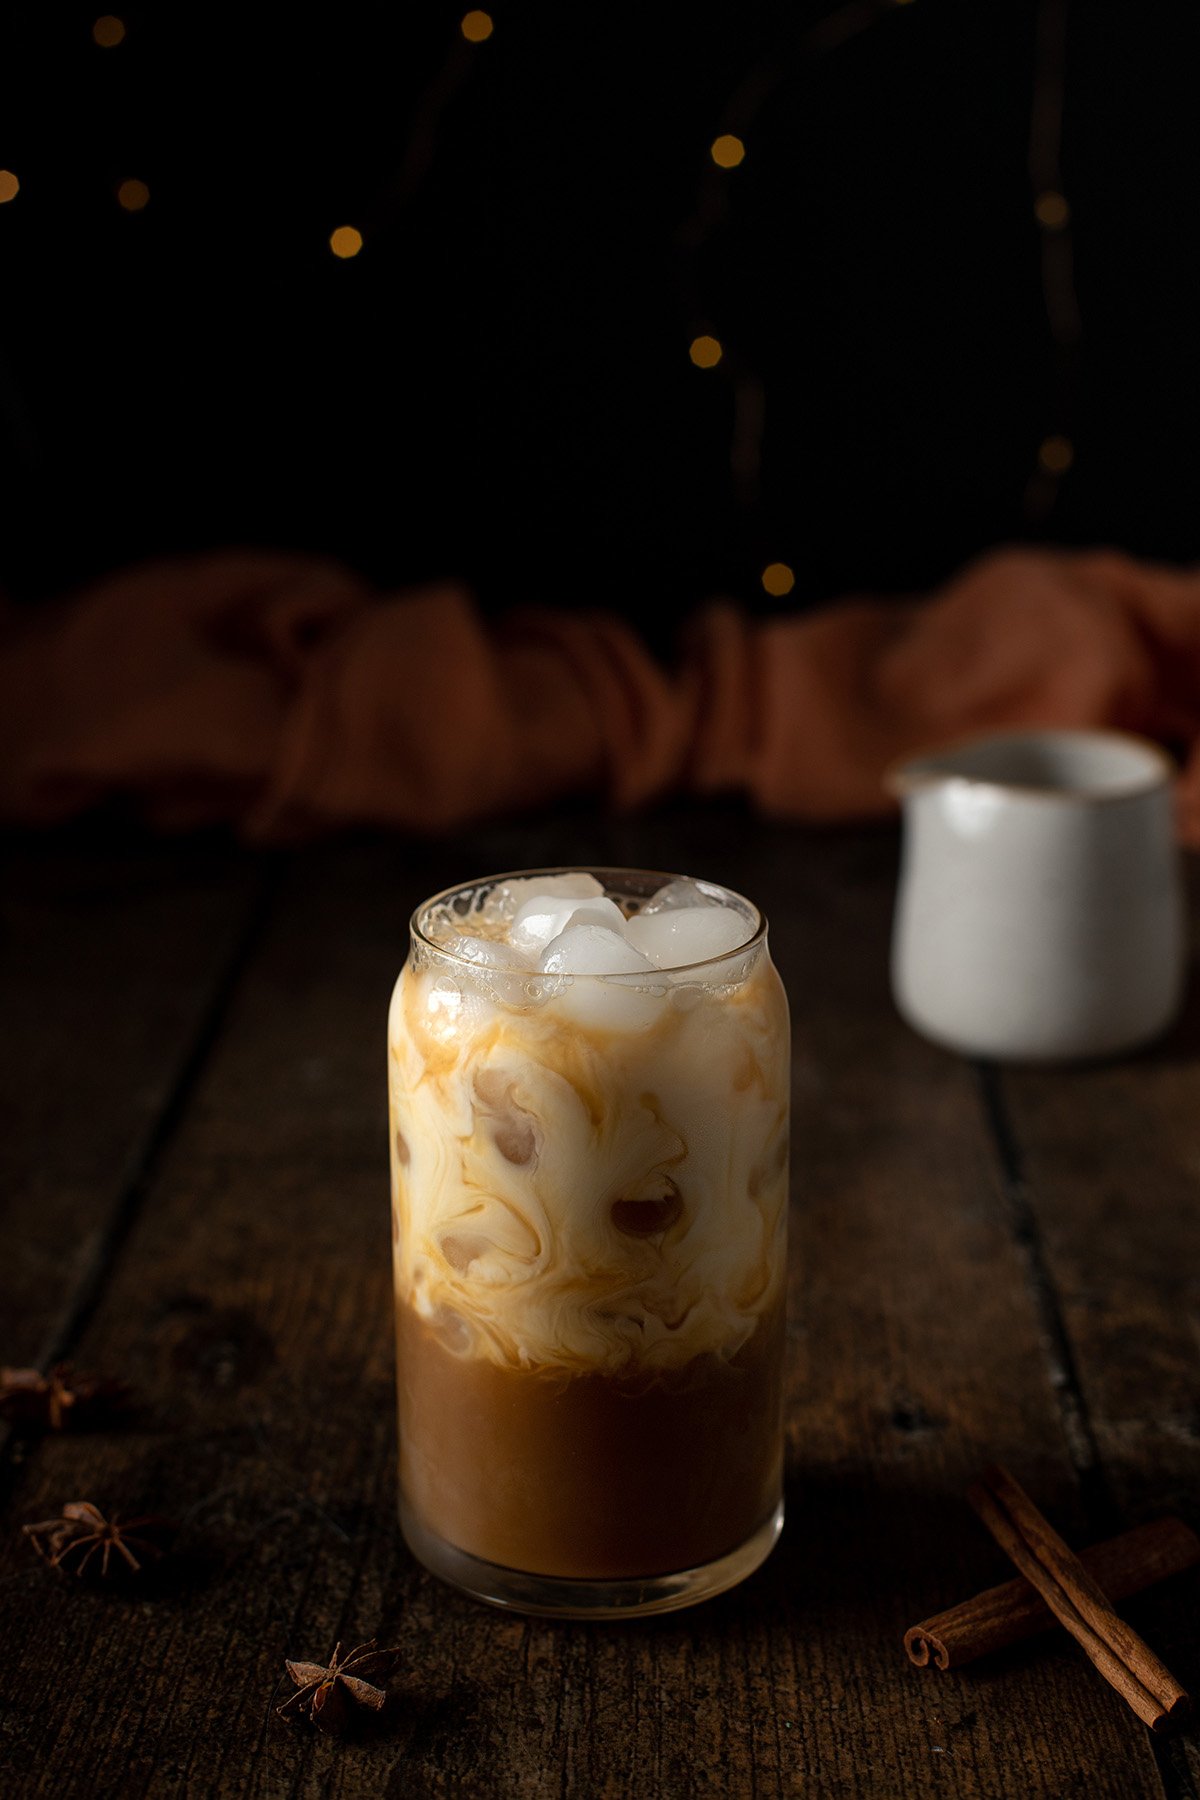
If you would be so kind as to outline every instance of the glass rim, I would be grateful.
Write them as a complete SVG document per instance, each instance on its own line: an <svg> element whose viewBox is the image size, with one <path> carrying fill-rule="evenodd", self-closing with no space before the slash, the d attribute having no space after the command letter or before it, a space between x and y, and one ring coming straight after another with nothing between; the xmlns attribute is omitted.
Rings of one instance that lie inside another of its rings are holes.
<svg viewBox="0 0 1200 1800"><path fill-rule="evenodd" d="M675 872L649 869L628 865L566 864L505 871L452 884L421 901L409 916L410 939L450 963L480 974L480 965L434 941L424 930L420 921L433 907L464 893L498 886L506 881L584 873L603 881L606 893L623 891L618 882L610 882L608 877L633 876L653 880L659 888L679 879L702 882L726 895L748 910L756 924L750 938L740 945L699 961L656 969L652 974L665 976L709 968L746 955L766 944L769 923L763 910L743 894L721 882ZM652 971L591 972L569 976L572 981L587 980L615 981L627 986L645 986ZM529 971L497 969L489 972L499 975L524 973Z"/></svg>

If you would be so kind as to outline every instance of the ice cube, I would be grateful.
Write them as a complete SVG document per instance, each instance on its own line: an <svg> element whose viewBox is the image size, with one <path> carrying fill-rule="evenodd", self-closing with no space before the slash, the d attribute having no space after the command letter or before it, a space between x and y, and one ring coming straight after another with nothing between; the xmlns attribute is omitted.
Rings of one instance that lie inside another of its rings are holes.
<svg viewBox="0 0 1200 1800"><path fill-rule="evenodd" d="M604 892L603 884L594 876L584 871L570 871L561 874L526 878L520 883L528 893L550 894L556 897L583 899L602 896Z"/></svg>
<svg viewBox="0 0 1200 1800"><path fill-rule="evenodd" d="M440 972L423 990L422 1022L425 1030L442 1042L449 1043L483 1029L489 1018L489 1000L478 979L465 970L461 980Z"/></svg>
<svg viewBox="0 0 1200 1800"><path fill-rule="evenodd" d="M603 886L594 876L582 871L572 871L563 874L516 878L500 883L486 895L481 908L481 916L489 923L509 923L522 905L534 895L548 895L557 899L574 898L579 901L603 896Z"/></svg>
<svg viewBox="0 0 1200 1800"><path fill-rule="evenodd" d="M552 995L553 1005L586 1028L610 1031L634 1031L643 1029L660 1016L665 987L653 964L614 930L590 923L571 923L546 947L539 965L548 977L564 977L560 990Z"/></svg>
<svg viewBox="0 0 1200 1800"><path fill-rule="evenodd" d="M534 965L530 957L519 947L507 943L460 933L445 940L442 947L447 951L481 968L532 971Z"/></svg>
<svg viewBox="0 0 1200 1800"><path fill-rule="evenodd" d="M638 913L626 926L626 941L660 969L680 968L719 957L743 945L752 934L750 923L734 907L707 905L674 907L649 915Z"/></svg>
<svg viewBox="0 0 1200 1800"><path fill-rule="evenodd" d="M537 974L537 965L530 954L507 943L460 933L444 942L442 946L447 955L452 955L469 964L476 973L474 980L468 971L462 971L462 985L472 987L481 995L497 1003L520 1006L528 1004L531 997L531 978Z"/></svg>
<svg viewBox="0 0 1200 1800"><path fill-rule="evenodd" d="M654 971L655 964L629 943L622 932L591 921L573 921L548 943L540 959L539 967L543 972L552 974L615 975Z"/></svg>
<svg viewBox="0 0 1200 1800"><path fill-rule="evenodd" d="M445 945L452 942L460 934L462 919L447 903L441 903L428 910L420 922L422 930L426 938L439 945Z"/></svg>
<svg viewBox="0 0 1200 1800"><path fill-rule="evenodd" d="M652 916L665 911L688 908L724 906L725 902L721 893L708 884L688 878L676 878L667 883L639 908L638 917Z"/></svg>
<svg viewBox="0 0 1200 1800"><path fill-rule="evenodd" d="M510 942L521 949L540 952L572 922L584 923L623 933L624 916L614 902L603 895L582 900L577 896L560 896L539 892L525 900L518 909L510 929Z"/></svg>

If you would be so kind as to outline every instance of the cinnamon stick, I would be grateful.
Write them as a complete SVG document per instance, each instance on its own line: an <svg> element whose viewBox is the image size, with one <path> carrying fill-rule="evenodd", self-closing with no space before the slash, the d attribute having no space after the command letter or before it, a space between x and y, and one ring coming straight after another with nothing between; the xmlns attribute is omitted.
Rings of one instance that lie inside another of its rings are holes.
<svg viewBox="0 0 1200 1800"><path fill-rule="evenodd" d="M979 1517L1020 1571L1035 1586L1055 1616L1077 1640L1094 1665L1151 1729L1162 1730L1190 1708L1190 1697L1135 1631L1120 1618L1104 1592L1006 1469L992 1465L968 1491L968 1498Z"/></svg>
<svg viewBox="0 0 1200 1800"><path fill-rule="evenodd" d="M1057 1619L1028 1580L1020 1577L989 1589L908 1629L903 1640L912 1663L949 1671L1054 1627ZM1200 1563L1200 1538L1178 1518L1167 1517L1140 1526L1078 1553L1080 1562L1111 1600L1121 1600Z"/></svg>

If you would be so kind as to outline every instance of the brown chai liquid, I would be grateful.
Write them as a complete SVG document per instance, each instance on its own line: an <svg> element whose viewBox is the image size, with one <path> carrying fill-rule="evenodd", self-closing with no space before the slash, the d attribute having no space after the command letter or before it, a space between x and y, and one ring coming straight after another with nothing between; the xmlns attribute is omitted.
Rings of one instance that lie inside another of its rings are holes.
<svg viewBox="0 0 1200 1800"><path fill-rule="evenodd" d="M398 1306L400 1477L405 1504L427 1530L471 1556L509 1568L556 1577L605 1580L666 1574L706 1564L738 1548L768 1519L779 1500L782 1472L782 1305L774 1309L732 1359L701 1355L682 1368L633 1377L503 1368L483 1357L456 1357L406 1305Z"/></svg>

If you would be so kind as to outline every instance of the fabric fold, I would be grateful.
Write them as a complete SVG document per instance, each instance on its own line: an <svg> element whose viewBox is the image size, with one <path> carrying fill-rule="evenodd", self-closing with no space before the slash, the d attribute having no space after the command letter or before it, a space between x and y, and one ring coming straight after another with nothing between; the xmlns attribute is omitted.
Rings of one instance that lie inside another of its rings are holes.
<svg viewBox="0 0 1200 1800"><path fill-rule="evenodd" d="M118 797L164 827L228 820L257 841L280 841L357 823L431 832L589 792L625 809L676 791L741 792L772 816L830 822L883 816L891 807L881 776L895 758L975 732L1018 726L1114 726L1150 735L1183 754L1179 817L1184 838L1200 845L1200 575L1138 563L1116 552L992 551L927 600L852 598L814 613L756 623L722 602L702 610L684 635L677 667L660 667L631 626L615 615L521 610L489 627L465 590L450 584L384 597L335 562L245 551L166 562L128 571L33 615L0 618L0 817L25 824L52 823Z"/></svg>

